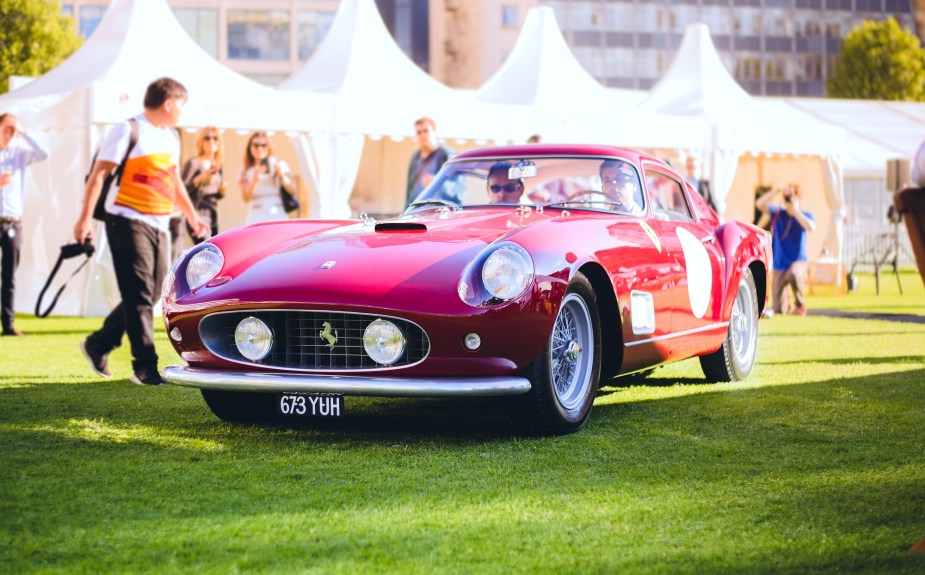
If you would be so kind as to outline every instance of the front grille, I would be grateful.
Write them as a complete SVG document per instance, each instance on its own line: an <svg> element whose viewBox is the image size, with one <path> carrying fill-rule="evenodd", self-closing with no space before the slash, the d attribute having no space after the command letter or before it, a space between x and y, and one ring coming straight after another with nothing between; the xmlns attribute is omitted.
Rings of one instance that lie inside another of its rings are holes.
<svg viewBox="0 0 925 575"><path fill-rule="evenodd" d="M202 319L199 329L201 338L209 350L220 357L234 361L285 369L323 371L340 371L384 368L367 355L363 346L363 332L370 323L380 318L393 322L400 328L406 340L405 351L399 359L388 367L393 368L410 366L423 360L429 352L429 341L422 329L412 322L387 316L319 311L271 310L214 313ZM239 322L248 317L255 317L269 325L274 335L274 345L269 355L260 361L252 361L241 355L235 344L234 332ZM321 335L322 331L337 336L333 347ZM330 329L326 329L325 323L330 324Z"/></svg>

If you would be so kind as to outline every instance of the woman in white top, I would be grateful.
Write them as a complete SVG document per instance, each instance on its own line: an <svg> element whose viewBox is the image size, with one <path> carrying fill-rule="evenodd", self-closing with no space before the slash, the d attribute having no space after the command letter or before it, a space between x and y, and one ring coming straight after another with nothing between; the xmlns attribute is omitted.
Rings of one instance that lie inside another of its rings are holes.
<svg viewBox="0 0 925 575"><path fill-rule="evenodd" d="M280 185L293 194L297 192L288 166L285 162L273 157L268 135L261 130L252 134L249 139L239 182L244 202L249 206L246 223L251 224L266 221L287 219L287 215L282 204Z"/></svg>

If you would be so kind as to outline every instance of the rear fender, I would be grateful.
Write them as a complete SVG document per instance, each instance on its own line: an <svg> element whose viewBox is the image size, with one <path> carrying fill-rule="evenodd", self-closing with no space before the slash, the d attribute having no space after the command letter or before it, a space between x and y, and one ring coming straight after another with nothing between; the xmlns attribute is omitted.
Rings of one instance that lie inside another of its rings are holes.
<svg viewBox="0 0 925 575"><path fill-rule="evenodd" d="M768 271L771 254L770 241L765 231L759 228L739 222L730 222L717 228L715 235L725 257L724 278L724 300L722 316L725 322L729 320L737 291L745 267L750 268L755 279L758 296L759 314L766 308L768 293Z"/></svg>

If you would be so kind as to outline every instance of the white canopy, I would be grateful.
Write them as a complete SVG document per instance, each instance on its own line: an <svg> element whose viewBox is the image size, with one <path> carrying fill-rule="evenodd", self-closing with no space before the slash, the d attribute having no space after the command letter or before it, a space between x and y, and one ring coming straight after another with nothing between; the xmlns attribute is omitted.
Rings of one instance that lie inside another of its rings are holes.
<svg viewBox="0 0 925 575"><path fill-rule="evenodd" d="M784 98L787 105L812 117L842 128L845 132L843 165L846 176L863 177L883 177L887 160L899 158L911 158L925 137L925 103L803 98Z"/></svg>
<svg viewBox="0 0 925 575"><path fill-rule="evenodd" d="M505 137L508 133L503 124L491 121L494 113L487 105L475 103L466 92L451 89L431 77L408 58L390 35L373 0L342 0L329 31L310 59L295 73L278 87L283 91L328 95L335 101L332 134L302 140L300 148L303 169L316 175L315 185L319 192L319 212L321 217L347 217L350 212L347 201L352 192L363 151L365 136L377 141L384 137L397 141L412 136L414 121L423 116L434 118L442 135L463 140Z"/></svg>
<svg viewBox="0 0 925 575"><path fill-rule="evenodd" d="M652 125L660 120L649 113L644 120L639 118L638 103L646 96L646 92L635 90L607 89L591 76L576 58L564 39L552 7L534 7L528 11L523 27L512 50L500 68L476 92L476 100L507 106L505 124L514 127L521 140L535 133L548 142L591 143L632 146L645 146L651 143Z"/></svg>
<svg viewBox="0 0 925 575"><path fill-rule="evenodd" d="M717 210L722 217L736 216L741 219L747 213L727 213L727 203L736 181L736 170L744 153L751 153L759 157L763 154L807 154L820 157L819 182L825 189L823 206L828 210L828 223L823 229L824 244L836 254L840 244L843 197L841 173L838 157L845 135L842 130L772 99L758 101L750 97L734 80L724 66L712 42L707 25L693 24L687 27L679 49L667 72L652 89L650 95L642 104L642 108L681 118L695 118L712 132L702 153L707 162ZM751 195L753 190L741 190L738 194ZM760 180L749 184L765 184Z"/></svg>
<svg viewBox="0 0 925 575"><path fill-rule="evenodd" d="M26 232L21 266L17 273L16 310L24 312L32 311L37 295L57 257L59 246L69 241L83 197L83 179L104 126L142 112L142 101L147 84L161 76L171 76L184 84L191 95L180 121L188 128L210 125L244 131L258 129L281 130L328 129L330 99L322 95L298 98L266 88L227 69L202 50L183 30L164 0L114 0L94 33L80 49L55 69L14 91L0 97L0 109L15 113L28 131L47 144L51 158L30 168L24 216ZM119 299L109 268L109 255L105 245L100 245L90 275L77 276L59 301L54 313L71 314L104 314ZM234 172L226 162L226 173Z"/></svg>

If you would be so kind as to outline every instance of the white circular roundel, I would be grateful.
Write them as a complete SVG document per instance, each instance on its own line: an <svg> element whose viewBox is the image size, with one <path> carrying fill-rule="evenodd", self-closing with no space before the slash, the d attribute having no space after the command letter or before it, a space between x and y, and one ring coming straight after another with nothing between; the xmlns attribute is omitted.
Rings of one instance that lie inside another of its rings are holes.
<svg viewBox="0 0 925 575"><path fill-rule="evenodd" d="M710 260L707 252L700 240L687 230L679 227L677 233L684 255L686 266L688 294L692 312L695 317L702 318L706 312L711 296L713 276Z"/></svg>

